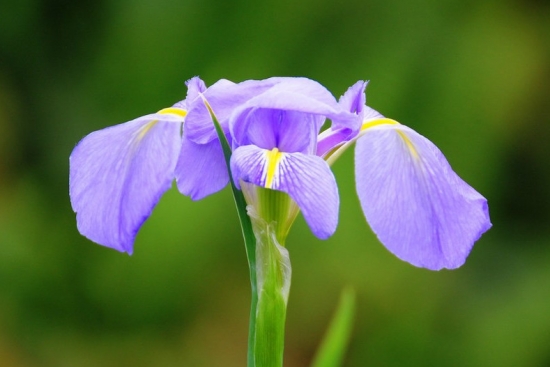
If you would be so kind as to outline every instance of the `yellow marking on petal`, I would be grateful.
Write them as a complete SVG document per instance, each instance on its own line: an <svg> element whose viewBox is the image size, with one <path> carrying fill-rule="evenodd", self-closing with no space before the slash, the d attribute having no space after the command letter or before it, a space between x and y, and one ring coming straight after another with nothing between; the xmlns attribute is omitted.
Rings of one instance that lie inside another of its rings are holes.
<svg viewBox="0 0 550 367"><path fill-rule="evenodd" d="M404 132L400 131L397 131L400 136L403 140L407 146L412 155L415 159L419 159L419 155L416 149L411 141Z"/></svg>
<svg viewBox="0 0 550 367"><path fill-rule="evenodd" d="M169 107L171 108L165 108L157 112L160 114L173 114L181 117L185 117L187 115L187 111L179 108Z"/></svg>
<svg viewBox="0 0 550 367"><path fill-rule="evenodd" d="M361 132L373 127L383 125L399 125L399 122L391 119L385 118L380 119L376 119L363 123L361 128ZM417 159L419 158L419 154L411 141L406 134L402 131L397 130L397 132L403 140L414 158Z"/></svg>
<svg viewBox="0 0 550 367"><path fill-rule="evenodd" d="M165 108L157 112L159 114L171 114L176 115L181 117L185 117L187 115L187 111L183 109L171 107L169 108ZM145 135L155 126L158 121L159 120L152 120L152 121L143 126L136 137L137 141L139 141L144 138Z"/></svg>
<svg viewBox="0 0 550 367"><path fill-rule="evenodd" d="M266 153L267 168L265 184L265 188L271 189L274 177L280 161L282 157L283 153L279 152L278 148L274 148Z"/></svg>
<svg viewBox="0 0 550 367"><path fill-rule="evenodd" d="M363 123L361 129L361 131L363 131L376 126L384 125L388 124L393 125L398 125L400 124L396 121L391 119L386 118L382 118L382 119L369 120L369 121Z"/></svg>
<svg viewBox="0 0 550 367"><path fill-rule="evenodd" d="M140 130L136 138L136 139L138 142L142 140L147 133L155 126L158 121L159 120L152 120L152 121L143 126Z"/></svg>

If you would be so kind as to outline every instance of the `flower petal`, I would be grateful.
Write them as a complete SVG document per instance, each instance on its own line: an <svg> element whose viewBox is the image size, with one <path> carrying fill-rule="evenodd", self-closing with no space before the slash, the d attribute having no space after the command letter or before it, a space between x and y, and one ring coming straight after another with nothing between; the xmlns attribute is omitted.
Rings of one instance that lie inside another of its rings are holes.
<svg viewBox="0 0 550 367"><path fill-rule="evenodd" d="M359 126L355 126L355 129L359 129L362 123L369 120L383 118L383 116L377 111L366 105L366 97L365 90L369 82L359 81L346 91L346 93L340 98L339 103L345 110L356 114L360 117ZM333 124L334 129L341 127L337 124ZM351 126L347 126L348 128L352 128Z"/></svg>
<svg viewBox="0 0 550 367"><path fill-rule="evenodd" d="M224 132L228 133L228 118L235 108L249 99L263 92L277 82L274 78L261 81L251 80L236 84L228 80L222 79L211 86L202 93L212 108ZM188 103L189 108L189 112L184 129L184 133L192 142L205 144L218 138L210 114L200 97Z"/></svg>
<svg viewBox="0 0 550 367"><path fill-rule="evenodd" d="M252 144L264 149L270 150L276 147L283 152L292 153L296 152L307 153L313 153L316 147L316 138L318 133L319 119L324 120L324 117L300 112L275 109L253 109L245 116L247 128L246 139L240 145L247 145Z"/></svg>
<svg viewBox="0 0 550 367"><path fill-rule="evenodd" d="M252 145L248 145L237 148L232 155L231 168L235 184L241 180L267 188L287 193L297 204L302 211L305 219L314 234L321 239L326 239L334 233L338 222L339 198L335 179L330 169L324 160L316 156L299 153L280 153L276 148L272 151L264 150Z"/></svg>
<svg viewBox="0 0 550 367"><path fill-rule="evenodd" d="M183 194L189 196L194 200L199 200L224 188L229 183L229 178L223 152L219 140L214 140L205 144L197 144L188 139L184 133L180 154L175 171L175 175L179 191Z"/></svg>
<svg viewBox="0 0 550 367"><path fill-rule="evenodd" d="M336 101L329 91L318 83L305 78L278 78L280 82L257 96L248 100L235 110L230 119L230 129L237 145L247 145L249 124L254 120L250 118L250 114L259 109L281 110L290 112L306 114L314 116L315 127L316 131L319 131L326 118L335 119L339 121L356 121L356 115L344 110Z"/></svg>
<svg viewBox="0 0 550 367"><path fill-rule="evenodd" d="M85 137L75 148L70 157L70 196L73 209L77 214L77 223L80 233L95 242L122 252L132 253L134 238L141 225L149 216L163 193L170 188L180 143L180 133L183 116L159 113L141 117L132 121L94 132Z"/></svg>
<svg viewBox="0 0 550 367"><path fill-rule="evenodd" d="M384 118L380 113L365 105L366 101L365 88L369 82L359 81L351 86L341 98L338 103L345 110L350 112L357 117L353 120L334 120L330 128L322 132L318 138L317 155L324 156L332 150L356 137L360 130L363 123L371 120Z"/></svg>
<svg viewBox="0 0 550 367"><path fill-rule="evenodd" d="M197 76L192 78L186 82L186 85L188 89L187 93L186 100L187 101L191 102L198 98L201 93L205 92L207 88L206 87L205 83Z"/></svg>
<svg viewBox="0 0 550 367"><path fill-rule="evenodd" d="M343 108L352 113L361 114L366 103L366 99L365 90L368 83L360 80L350 87L348 89L339 99L339 103Z"/></svg>
<svg viewBox="0 0 550 367"><path fill-rule="evenodd" d="M439 149L428 140L412 130L401 125L391 125L387 124L368 129L357 141L355 160L357 190L363 211L371 227L383 244L399 258L416 266L436 270L443 268L457 268L463 264L474 243L491 225L489 218L486 199L456 175Z"/></svg>

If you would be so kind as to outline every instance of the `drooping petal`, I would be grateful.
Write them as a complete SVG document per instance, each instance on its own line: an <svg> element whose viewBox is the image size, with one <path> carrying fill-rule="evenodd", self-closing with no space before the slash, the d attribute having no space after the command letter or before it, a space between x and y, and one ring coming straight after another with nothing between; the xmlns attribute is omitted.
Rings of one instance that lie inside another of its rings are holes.
<svg viewBox="0 0 550 367"><path fill-rule="evenodd" d="M416 266L436 270L443 268L457 268L463 264L475 241L491 226L486 199L461 179L452 169L440 150L427 139L410 129L398 124L384 124L369 129L357 141L355 160L357 190L363 211L371 227L383 244L399 258Z"/></svg>
<svg viewBox="0 0 550 367"><path fill-rule="evenodd" d="M160 113L141 117L132 121L94 132L85 137L74 149L70 157L70 196L73 209L77 214L77 225L80 233L95 242L122 252L132 253L134 239L140 227L150 214L163 193L170 188L180 143L180 132L184 114Z"/></svg>
<svg viewBox="0 0 550 367"><path fill-rule="evenodd" d="M237 184L241 180L267 188L287 193L297 204L302 211L305 219L314 234L321 239L326 239L334 233L338 221L339 199L335 178L325 161L316 156L299 153L281 153L275 149L270 151L250 145L237 148L232 155L231 168L234 180Z"/></svg>
<svg viewBox="0 0 550 367"><path fill-rule="evenodd" d="M198 144L191 141L184 135L182 139L182 145L175 171L175 175L179 191L183 194L189 196L194 200L199 200L222 189L228 184L229 180L228 172L220 142L215 140L205 144Z"/></svg>

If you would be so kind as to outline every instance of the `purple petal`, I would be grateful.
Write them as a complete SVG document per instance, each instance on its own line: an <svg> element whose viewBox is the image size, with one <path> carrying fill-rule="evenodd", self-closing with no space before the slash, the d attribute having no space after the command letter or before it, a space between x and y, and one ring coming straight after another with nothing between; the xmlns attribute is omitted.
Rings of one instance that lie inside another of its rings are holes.
<svg viewBox="0 0 550 367"><path fill-rule="evenodd" d="M330 169L324 160L316 156L299 153L280 153L273 174L269 173L269 165L273 163L273 152L262 149L252 145L238 147L232 155L231 168L235 183L241 180L264 187L285 192L294 200L302 211L305 219L314 234L321 239L325 239L331 236L335 231L338 221L339 197L335 179Z"/></svg>
<svg viewBox="0 0 550 367"><path fill-rule="evenodd" d="M70 196L73 209L77 214L77 225L80 233L95 242L122 252L132 253L134 239L140 227L150 214L163 193L170 188L180 143L180 133L183 117L170 114L152 114L118 125L94 132L85 137L75 148L70 157Z"/></svg>
<svg viewBox="0 0 550 367"><path fill-rule="evenodd" d="M188 89L186 99L187 101L191 102L198 98L200 94L201 93L205 92L207 88L206 87L205 83L198 77L194 77L192 78L186 82L186 85Z"/></svg>
<svg viewBox="0 0 550 367"><path fill-rule="evenodd" d="M456 175L439 149L428 140L412 130L401 125L383 125L369 129L357 142L355 161L357 190L364 213L371 227L383 244L399 258L416 266L436 270L443 268L457 268L463 264L475 241L487 230L491 227L486 199Z"/></svg>
<svg viewBox="0 0 550 367"><path fill-rule="evenodd" d="M175 171L175 175L179 191L183 194L189 196L194 200L199 200L224 188L229 183L229 178L223 152L219 140L214 140L205 144L198 144L191 141L184 135L182 139L182 144L180 154Z"/></svg>
<svg viewBox="0 0 550 367"><path fill-rule="evenodd" d="M350 129L342 129L334 130L330 128L321 133L318 137L318 139L316 151L316 155L322 157L329 152L334 148L350 140L350 138L354 135Z"/></svg>
<svg viewBox="0 0 550 367"><path fill-rule="evenodd" d="M368 82L362 81L358 81L346 91L344 95L343 94L339 100L339 104L345 109L350 112L355 113L359 115L362 111L366 103L365 90Z"/></svg>
<svg viewBox="0 0 550 367"><path fill-rule="evenodd" d="M316 82L302 78L287 78L282 82L277 84L263 93L255 97L250 99L235 110L230 119L230 128L235 140L238 145L246 145L247 143L249 125L251 121L250 116L255 110L264 109L291 111L315 116L314 120L315 124L315 128L318 132L323 123L325 118L337 119L340 121L349 121L356 120L357 116L341 108L331 94L322 86Z"/></svg>
<svg viewBox="0 0 550 367"><path fill-rule="evenodd" d="M333 119L330 131L337 131L339 135L343 137L342 142L350 139L356 136L360 129L363 121L364 110L369 108L365 105L366 101L365 89L368 83L363 81L358 81L346 91L344 95L340 98L338 103L344 110L349 112L355 116L355 119L347 120Z"/></svg>
<svg viewBox="0 0 550 367"><path fill-rule="evenodd" d="M228 118L235 108L245 102L249 99L262 93L273 85L278 80L271 79L260 81L252 80L237 84L223 79L217 82L208 88L203 94L205 98L212 108L224 132L228 133ZM196 143L207 143L218 138L210 115L206 108L202 99L196 99L189 104L189 112L184 129L185 135L191 140Z"/></svg>
<svg viewBox="0 0 550 367"><path fill-rule="evenodd" d="M319 116L298 112L273 109L253 109L247 114L245 123L247 128L245 145L252 144L264 149L270 150L276 147L281 151L289 153L300 152L305 153L312 152L315 148L318 129Z"/></svg>
<svg viewBox="0 0 550 367"><path fill-rule="evenodd" d="M366 105L366 97L365 90L369 82L359 81L346 91L346 93L340 98L339 103L345 110L354 113L360 117L360 124L368 120L383 118L383 116L377 111L371 108ZM337 128L338 126L333 124L333 128ZM349 128L351 126L344 126Z"/></svg>
<svg viewBox="0 0 550 367"><path fill-rule="evenodd" d="M363 123L375 119L384 118L380 113L366 105L366 100L365 89L368 83L363 81L358 81L346 91L339 101L339 105L345 110L355 114L356 118L351 120L334 120L330 128L326 130L319 136L317 150L317 155L323 156L334 148L356 137L360 130Z"/></svg>

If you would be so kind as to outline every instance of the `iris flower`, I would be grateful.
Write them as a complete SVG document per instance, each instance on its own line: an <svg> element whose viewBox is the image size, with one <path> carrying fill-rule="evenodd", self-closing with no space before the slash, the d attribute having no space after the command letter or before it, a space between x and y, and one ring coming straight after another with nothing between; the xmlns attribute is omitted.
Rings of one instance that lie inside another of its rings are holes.
<svg viewBox="0 0 550 367"><path fill-rule="evenodd" d="M90 134L77 145L71 156L70 194L80 232L92 240L106 246L131 253L136 232L175 177L179 191L197 201L226 187L230 173L237 187L247 190L256 187L283 192L291 198L296 210L288 211L291 218L300 209L313 233L321 239L329 238L335 231L338 221L339 198L336 182L329 166L350 146L356 142L355 171L357 191L363 211L369 224L382 243L398 257L416 266L432 269L455 268L463 264L475 241L490 227L486 200L454 173L440 151L423 136L365 106L365 82L357 82L338 101L319 83L303 78L273 78L236 84L223 79L207 89L199 78L189 80L187 99L171 107L126 123ZM232 147L231 172L227 172L219 140L205 103L211 107ZM321 128L328 117L332 122L331 127L321 133Z"/></svg>

